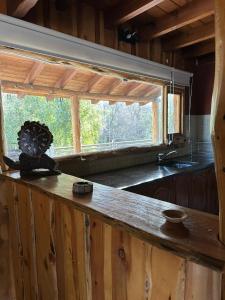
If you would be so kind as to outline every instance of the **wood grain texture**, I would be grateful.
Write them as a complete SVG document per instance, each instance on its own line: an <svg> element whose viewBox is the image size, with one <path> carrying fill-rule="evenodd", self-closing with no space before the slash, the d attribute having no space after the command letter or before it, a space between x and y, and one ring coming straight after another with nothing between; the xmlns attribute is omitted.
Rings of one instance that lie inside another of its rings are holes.
<svg viewBox="0 0 225 300"><path fill-rule="evenodd" d="M176 255L165 249L160 249L152 244L137 237L115 222L110 225L99 215L83 212L78 208L73 207L65 200L57 199L41 191L23 184L6 180L10 193L5 188L4 193L7 197L10 219L10 241L13 263L13 269L16 291L16 299L28 300L33 299L48 300L52 299L65 300L90 300L94 299L103 300L163 300L167 299L182 300L221 300L222 278L222 273L189 261ZM203 294L197 290L199 286L204 290ZM45 185L47 180L41 180ZM0 281L0 292L2 283ZM83 202L88 200L83 198Z"/></svg>
<svg viewBox="0 0 225 300"><path fill-rule="evenodd" d="M10 276L9 253L9 240L8 236L9 236L8 228L9 222L8 217L7 196L5 195L9 195L8 191L13 189L12 188L12 184L8 181L2 180L0 180L0 299L7 300L9 299L10 295Z"/></svg>
<svg viewBox="0 0 225 300"><path fill-rule="evenodd" d="M225 37L225 9L224 11L225 4L225 0L215 0L215 20L216 42L216 59L215 74L214 87L212 99L211 120L211 133L213 146L214 150L215 166L216 170L218 191L219 203L219 237L221 241L225 244L225 171L224 173L225 163L224 149L225 141L225 131L224 127L225 113L225 100L224 102L225 94Z"/></svg>
<svg viewBox="0 0 225 300"><path fill-rule="evenodd" d="M66 203L75 209L78 209L88 214L103 218L110 225L115 224L130 232L139 238L151 243L161 248L165 247L172 252L189 260L200 262L202 264L218 270L224 269L225 255L225 249L217 239L218 229L218 217L186 208L189 218L185 221L185 225L190 232L189 237L182 239L164 235L159 228L164 224L164 219L162 216L162 210L169 209L180 209L180 207L173 204L164 202L151 198L134 194L106 186L94 183L94 193L81 198L72 194L72 184L76 181L80 181L80 179L75 177L64 174L57 176L48 177L44 180L40 179L29 181L21 180L17 171L0 174L0 178L6 178L10 180L24 184L29 188L40 191L49 197Z"/></svg>

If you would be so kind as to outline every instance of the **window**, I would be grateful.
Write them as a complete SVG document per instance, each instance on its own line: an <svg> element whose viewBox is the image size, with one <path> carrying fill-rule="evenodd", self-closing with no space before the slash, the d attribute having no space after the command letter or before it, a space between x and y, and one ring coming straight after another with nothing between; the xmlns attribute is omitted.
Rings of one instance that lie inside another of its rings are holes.
<svg viewBox="0 0 225 300"><path fill-rule="evenodd" d="M25 95L22 99L15 94L3 93L3 104L5 135L7 155L17 160L20 152L18 148L17 134L23 123L27 120L38 121L47 125L54 136L54 141L51 147L48 151L48 155L55 157L68 155L78 152L92 152L119 149L129 147L148 146L159 145L167 141L167 134L182 133L183 111L183 90L174 90L174 93L168 92L162 86L154 85L150 91L153 91L152 95L143 102L123 102L127 100L120 101L90 100L76 98L72 99L59 98L47 101L46 97ZM168 94L167 101L164 101L164 93Z"/></svg>
<svg viewBox="0 0 225 300"><path fill-rule="evenodd" d="M46 97L30 96L25 96L24 99L19 99L16 95L3 93L4 128L5 132L6 147L7 155L14 159L17 159L20 152L18 148L17 134L23 124L27 120L38 121L47 124L54 137L53 143L51 147L48 151L48 154L52 156L58 156L73 153L72 129L71 120L70 100L62 99L57 99L46 101Z"/></svg>
<svg viewBox="0 0 225 300"><path fill-rule="evenodd" d="M162 97L160 96L154 102L150 102L144 105L134 103L130 105L120 102L116 102L112 104L106 101L101 101L96 104L92 104L91 101L85 100L80 100L80 113L81 135L81 146L82 152L99 151L122 148L134 146L140 146L158 144L162 143Z"/></svg>
<svg viewBox="0 0 225 300"><path fill-rule="evenodd" d="M168 91L167 94L167 127L168 129L167 134L183 133L183 91L175 88L174 92Z"/></svg>

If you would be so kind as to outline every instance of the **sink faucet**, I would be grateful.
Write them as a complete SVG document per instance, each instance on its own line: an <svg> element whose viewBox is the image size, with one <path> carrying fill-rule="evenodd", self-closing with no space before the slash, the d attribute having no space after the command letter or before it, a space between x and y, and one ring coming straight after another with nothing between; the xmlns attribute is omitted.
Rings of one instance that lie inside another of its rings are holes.
<svg viewBox="0 0 225 300"><path fill-rule="evenodd" d="M164 161L165 160L170 156L173 154L177 153L177 151L176 150L172 150L174 151L170 151L165 153L159 153L157 159L157 160L159 163Z"/></svg>

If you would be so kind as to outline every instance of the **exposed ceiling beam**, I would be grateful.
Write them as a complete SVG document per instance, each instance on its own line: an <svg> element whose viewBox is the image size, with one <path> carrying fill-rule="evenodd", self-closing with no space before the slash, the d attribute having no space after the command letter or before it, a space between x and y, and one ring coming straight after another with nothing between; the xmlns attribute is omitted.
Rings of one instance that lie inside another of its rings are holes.
<svg viewBox="0 0 225 300"><path fill-rule="evenodd" d="M110 94L122 83L122 80L118 78L114 79L113 83L111 83L109 87L108 86L108 90L107 93Z"/></svg>
<svg viewBox="0 0 225 300"><path fill-rule="evenodd" d="M93 90L96 85L104 79L104 77L98 74L95 74L89 81L84 89L84 91L85 91L89 92Z"/></svg>
<svg viewBox="0 0 225 300"><path fill-rule="evenodd" d="M150 86L146 86L143 90L138 93L139 98L140 97L144 97L147 93L148 94L149 91L152 90L152 86L148 85Z"/></svg>
<svg viewBox="0 0 225 300"><path fill-rule="evenodd" d="M34 62L30 71L24 81L25 84L33 84L35 80L40 74L44 68L44 64L40 62Z"/></svg>
<svg viewBox="0 0 225 300"><path fill-rule="evenodd" d="M183 51L183 53L184 57L189 58L199 57L205 55L216 52L215 51L215 41L213 38L212 40L202 43L199 44L188 48Z"/></svg>
<svg viewBox="0 0 225 300"><path fill-rule="evenodd" d="M195 0L197 1L190 2L178 10L165 17L159 19L154 27L146 26L141 30L140 29L140 34L143 38L148 40L151 39L162 36L168 33L199 20L200 20L206 17L214 14L214 0Z"/></svg>
<svg viewBox="0 0 225 300"><path fill-rule="evenodd" d="M166 0L143 0L135 1L137 0L132 0L130 1L121 3L121 2L112 10L106 14L105 20L106 20L108 26L117 25L124 23L147 11L159 4L165 1Z"/></svg>
<svg viewBox="0 0 225 300"><path fill-rule="evenodd" d="M10 93L32 95L36 95L48 97L48 99L59 98L57 97L67 98L71 98L77 96L80 98L89 100L93 101L94 100L101 101L99 100L109 101L132 102L147 102L154 101L153 97L146 97L113 95L99 93L95 93L83 92L65 89L60 89L58 88L35 85L5 81L1 81L2 91Z"/></svg>
<svg viewBox="0 0 225 300"><path fill-rule="evenodd" d="M202 25L202 26L195 28L194 28L189 31L184 33L180 33L180 34L173 37L174 38L166 39L163 43L163 49L167 51L172 50L174 50L186 47L207 40L211 39L215 37L215 33L214 24L213 22L211 23Z"/></svg>
<svg viewBox="0 0 225 300"><path fill-rule="evenodd" d="M129 88L128 86L129 90L129 93L128 91L126 95L128 96L132 95L133 97L133 93L137 91L142 87L144 87L142 86L146 84L142 83L135 83L135 85L134 86Z"/></svg>
<svg viewBox="0 0 225 300"><path fill-rule="evenodd" d="M17 18L21 18L25 17L28 12L35 6L38 1L39 0L12 0L14 1L9 1L8 10L9 14Z"/></svg>
<svg viewBox="0 0 225 300"><path fill-rule="evenodd" d="M62 77L61 76L55 84L55 87L58 88L64 88L69 82L70 81L72 80L77 73L77 70L73 69L70 69L66 70Z"/></svg>

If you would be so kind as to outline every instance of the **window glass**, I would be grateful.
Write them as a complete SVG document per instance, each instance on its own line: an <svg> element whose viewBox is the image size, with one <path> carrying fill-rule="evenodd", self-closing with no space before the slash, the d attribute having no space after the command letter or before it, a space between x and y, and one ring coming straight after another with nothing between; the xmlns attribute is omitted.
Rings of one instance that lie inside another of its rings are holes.
<svg viewBox="0 0 225 300"><path fill-rule="evenodd" d="M72 129L71 118L71 104L70 100L62 99L56 99L47 101L45 97L33 96L26 96L22 99L19 99L16 95L3 93L4 124L7 155L14 159L17 159L20 152L18 148L17 134L24 122L28 120L33 121L38 121L47 125L54 136L54 141L48 153L51 156L59 156L73 153Z"/></svg>
<svg viewBox="0 0 225 300"><path fill-rule="evenodd" d="M140 105L139 103L135 103L127 105L121 102L110 103L106 101L101 101L96 104L92 104L90 100L80 100L81 144L82 152L99 151L129 147L134 146L140 146L158 144L162 143L162 98L160 95L155 102L150 102L144 105Z"/></svg>
<svg viewBox="0 0 225 300"><path fill-rule="evenodd" d="M168 134L179 133L180 133L181 129L181 96L180 94L176 94L168 93Z"/></svg>

